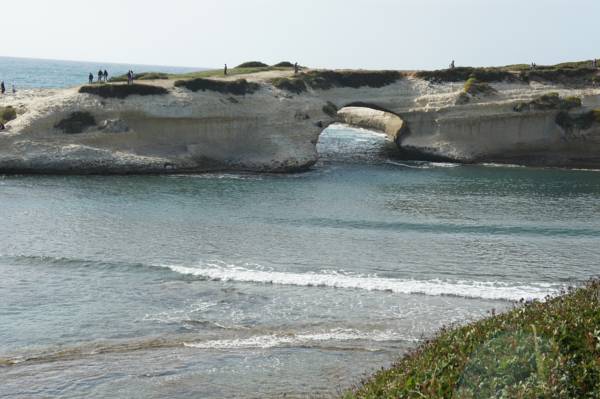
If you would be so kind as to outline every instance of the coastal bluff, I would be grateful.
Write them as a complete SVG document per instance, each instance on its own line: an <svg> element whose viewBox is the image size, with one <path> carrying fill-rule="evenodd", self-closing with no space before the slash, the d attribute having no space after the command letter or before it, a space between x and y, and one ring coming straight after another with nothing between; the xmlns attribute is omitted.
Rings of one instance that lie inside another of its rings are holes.
<svg viewBox="0 0 600 399"><path fill-rule="evenodd" d="M5 121L6 129L0 133L0 173L98 174L186 173L224 170L262 172L293 172L309 169L318 159L316 147L320 133L331 123L340 122L385 132L398 146L400 158L418 160L440 160L465 163L493 162L543 166L600 168L600 88L595 87L599 75L596 70L579 65L575 67L555 67L532 72L522 68L461 68L429 72L305 70L295 76L291 70L275 69L223 77L164 77L139 81L133 85L118 83L99 84L65 89L28 90L0 97L0 111L8 109L12 116Z"/></svg>

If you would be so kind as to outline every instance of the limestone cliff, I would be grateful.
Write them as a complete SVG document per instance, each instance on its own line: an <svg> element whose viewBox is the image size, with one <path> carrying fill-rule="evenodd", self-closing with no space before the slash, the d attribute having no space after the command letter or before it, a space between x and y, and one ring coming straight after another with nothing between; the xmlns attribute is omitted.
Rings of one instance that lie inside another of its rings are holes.
<svg viewBox="0 0 600 399"><path fill-rule="evenodd" d="M193 86L177 85L172 81L148 82L149 88L140 94L106 95L77 89L24 91L14 96L0 97L0 106L14 106L17 110L17 118L7 123L7 129L0 134L0 173L169 173L235 170L281 172L304 170L317 161L316 143L323 128L337 120L386 132L397 144L407 158L446 159L461 162L501 162L561 166L600 166L600 125L591 110L600 105L600 90L589 87L570 88L565 86L532 82L493 82L485 92L465 95L464 82L433 82L413 75L389 73L383 79L370 77L363 84L347 78L318 77L308 83L288 75L274 77L267 74L245 76L254 86L247 92L238 88L223 90L211 86L193 91ZM576 96L582 99L582 107L573 108L527 106L548 92L557 92L561 98Z"/></svg>

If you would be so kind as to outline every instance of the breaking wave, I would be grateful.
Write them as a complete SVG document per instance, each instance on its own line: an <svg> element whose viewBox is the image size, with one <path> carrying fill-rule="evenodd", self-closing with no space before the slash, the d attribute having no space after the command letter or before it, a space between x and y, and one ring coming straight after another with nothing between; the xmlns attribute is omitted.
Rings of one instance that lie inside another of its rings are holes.
<svg viewBox="0 0 600 399"><path fill-rule="evenodd" d="M525 284L500 282L460 281L399 279L366 275L352 274L336 272L304 273L282 272L214 263L208 263L201 266L195 267L172 265L163 265L173 271L185 275L195 276L217 281L238 282L309 287L325 287L343 289L355 289L371 291L383 291L402 294L419 294L433 296L450 296L496 300L517 301L523 299L528 300L541 299L559 292L562 287L546 283Z"/></svg>

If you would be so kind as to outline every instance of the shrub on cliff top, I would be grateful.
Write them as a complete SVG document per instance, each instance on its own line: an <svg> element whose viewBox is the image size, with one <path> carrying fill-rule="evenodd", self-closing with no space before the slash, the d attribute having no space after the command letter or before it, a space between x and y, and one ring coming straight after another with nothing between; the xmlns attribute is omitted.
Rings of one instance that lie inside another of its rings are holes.
<svg viewBox="0 0 600 399"><path fill-rule="evenodd" d="M145 72L141 73L134 74L134 80L164 80L169 79L169 74L165 73L157 72ZM127 82L128 80L127 75L123 74L125 75L119 75L108 80L111 82Z"/></svg>
<svg viewBox="0 0 600 399"><path fill-rule="evenodd" d="M246 62L239 65L235 68L264 68L269 67L268 65L262 62L256 61L249 61L251 62Z"/></svg>
<svg viewBox="0 0 600 399"><path fill-rule="evenodd" d="M122 85L124 84L101 84L97 85L89 85L83 86L79 89L79 93L83 93L97 95L103 98L116 98L123 99L129 96L134 95L148 96L149 95L163 95L168 94L168 90L162 87L155 86L144 84Z"/></svg>
<svg viewBox="0 0 600 399"><path fill-rule="evenodd" d="M273 66L273 67L280 68L293 68L294 66L294 64L288 61L283 61L274 65Z"/></svg>
<svg viewBox="0 0 600 399"><path fill-rule="evenodd" d="M538 302L524 304L509 312L455 329L444 329L435 339L428 341L387 370L382 370L355 390L346 394L345 398L525 398L596 398L600 389L600 300L600 282L594 281L579 289L566 292L563 296Z"/></svg>
<svg viewBox="0 0 600 399"><path fill-rule="evenodd" d="M64 119L57 123L54 127L61 130L65 133L70 134L76 134L81 133L87 128L91 126L95 126L96 124L95 118L88 112L74 112L68 117Z"/></svg>
<svg viewBox="0 0 600 399"><path fill-rule="evenodd" d="M243 79L232 81L213 80L209 79L197 78L198 79L176 81L174 85L177 87L182 87L194 92L207 90L226 94L241 95L251 94L259 90L260 86L259 84L253 82L249 82Z"/></svg>
<svg viewBox="0 0 600 399"><path fill-rule="evenodd" d="M270 81L274 86L282 90L297 94L307 91L307 87L303 79L296 78L277 78Z"/></svg>
<svg viewBox="0 0 600 399"><path fill-rule="evenodd" d="M513 108L517 112L539 110L559 110L568 111L582 106L581 98L572 96L564 98L561 98L557 92L553 92L551 93L545 94L529 102L520 102Z"/></svg>
<svg viewBox="0 0 600 399"><path fill-rule="evenodd" d="M487 95L492 94L496 92L496 90L486 83L480 81L474 77L470 77L466 82L464 86L464 92L473 95Z"/></svg>
<svg viewBox="0 0 600 399"><path fill-rule="evenodd" d="M312 71L310 72L301 74L297 77L292 79L279 79L274 81L275 85L282 89L298 93L306 90L306 87L311 87L312 89L327 90L337 87L347 87L356 88L365 87L380 88L395 83L404 76L398 71Z"/></svg>
<svg viewBox="0 0 600 399"><path fill-rule="evenodd" d="M7 106L5 107L0 107L0 123L6 123L12 120L16 119L17 115L16 109L11 106Z"/></svg>
<svg viewBox="0 0 600 399"><path fill-rule="evenodd" d="M470 78L476 78L478 81L487 83L494 82L509 81L515 79L515 75L509 71L498 68L484 68L462 67L455 67L457 68L431 71L420 71L416 73L417 77L434 83L453 82L457 82L466 81Z"/></svg>

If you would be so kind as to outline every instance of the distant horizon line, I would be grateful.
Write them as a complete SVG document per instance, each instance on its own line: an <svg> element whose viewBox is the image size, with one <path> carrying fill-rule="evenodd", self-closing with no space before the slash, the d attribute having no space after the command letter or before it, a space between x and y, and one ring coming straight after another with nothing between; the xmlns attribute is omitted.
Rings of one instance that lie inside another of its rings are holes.
<svg viewBox="0 0 600 399"><path fill-rule="evenodd" d="M188 69L191 71L205 71L222 69L219 67L206 67L173 65L141 63L133 63L117 61L95 61L68 59L22 56L0 55L0 58L11 59L37 61L45 61L70 62L92 64L110 64L124 66L159 67ZM408 72L412 71L446 69L444 68L429 67L429 69L417 68L381 68L373 69L369 68L325 67L314 67L308 66L308 68L315 69L330 69L334 70L338 69L343 70L359 69L370 70L389 70L404 71ZM499 67L504 67L514 65L529 65L529 62L524 62L520 63L512 63L501 65L461 65L457 63L456 67L490 68ZM573 62L592 62L594 58L588 59L559 61L555 63L540 64L537 66L550 66ZM148 70L143 72L156 72Z"/></svg>

